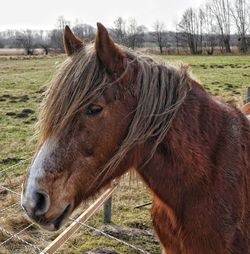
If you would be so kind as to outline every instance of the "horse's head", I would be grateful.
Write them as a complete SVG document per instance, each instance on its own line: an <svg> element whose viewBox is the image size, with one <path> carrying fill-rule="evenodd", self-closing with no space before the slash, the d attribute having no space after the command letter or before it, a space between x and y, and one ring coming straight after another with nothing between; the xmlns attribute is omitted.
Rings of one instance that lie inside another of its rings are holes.
<svg viewBox="0 0 250 254"><path fill-rule="evenodd" d="M133 82L134 68L129 68L129 60L123 50L113 43L106 29L99 23L97 34L94 45L85 45L80 39L73 35L69 28L65 28L64 38L65 50L69 56L57 74L47 92L40 115L40 144L29 169L23 189L22 198L22 204L28 215L46 229L51 230L57 230L80 202L95 194L99 189L107 184L113 179L121 175L132 163L132 159L121 154L122 160L117 157L115 162L110 164L110 159L116 154L128 131L128 127L131 121L135 104L135 98L131 89Z"/></svg>

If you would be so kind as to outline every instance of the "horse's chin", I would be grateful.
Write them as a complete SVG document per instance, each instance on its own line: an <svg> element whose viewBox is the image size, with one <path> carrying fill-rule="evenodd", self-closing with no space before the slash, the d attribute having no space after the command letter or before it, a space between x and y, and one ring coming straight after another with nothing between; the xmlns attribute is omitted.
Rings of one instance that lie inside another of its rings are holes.
<svg viewBox="0 0 250 254"><path fill-rule="evenodd" d="M72 212L71 205L67 205L64 209L61 214L57 215L54 219L44 222L46 221L40 221L35 219L35 222L43 229L49 231L56 231L58 230L64 225L71 214ZM34 221L34 218L33 219Z"/></svg>
<svg viewBox="0 0 250 254"><path fill-rule="evenodd" d="M58 231L64 223L62 223L59 228L56 228L54 224L45 224L47 225L38 224L41 229L52 232Z"/></svg>

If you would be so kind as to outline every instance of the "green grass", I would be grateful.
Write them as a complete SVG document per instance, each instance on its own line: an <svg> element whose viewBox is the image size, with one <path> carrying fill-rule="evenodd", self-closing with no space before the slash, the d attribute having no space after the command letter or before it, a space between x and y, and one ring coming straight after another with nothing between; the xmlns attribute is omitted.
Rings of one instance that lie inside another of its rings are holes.
<svg viewBox="0 0 250 254"><path fill-rule="evenodd" d="M186 63L190 65L190 69L193 74L204 86L209 93L227 100L233 99L238 102L238 105L241 105L244 98L246 94L246 89L250 84L250 55L245 56L165 56L161 57L164 61L168 61L173 62L180 61Z"/></svg>
<svg viewBox="0 0 250 254"><path fill-rule="evenodd" d="M30 157L35 149L36 140L32 139L40 101L41 101L43 88L48 85L49 81L59 65L65 58L63 55L56 57L36 57L32 58L20 57L4 57L0 58L0 171L16 163L21 159ZM162 59L170 62L181 61L190 65L191 70L193 74L205 87L211 94L226 99L235 99L238 105L241 105L246 92L246 87L250 85L250 56L163 56ZM148 193L142 185L133 182L129 185L126 180L115 194L113 202L113 215L112 220L114 224L132 228L137 227L152 228L150 217L150 206L140 209L134 209L133 207L138 204L149 201L151 198ZM103 236L97 236L85 228L83 228L71 238L62 248L60 253L82 253L100 246L107 247L114 247L119 253L136 253L135 251L125 246ZM154 254L160 253L159 243L153 238L140 236L142 237L125 237L125 240L132 244L136 245ZM45 247L51 239L55 238L58 233L54 234L43 233L35 227L22 237L37 244L42 248ZM9 183L11 188L16 181L19 187L20 178L17 182L17 176L23 173L26 169L28 163L26 163L5 174L0 175L0 184ZM0 225L4 224L10 230L14 231L21 225L27 225L27 221L24 216L17 211L13 210L11 215L15 217L19 218L16 223L7 219L8 214L3 216L4 220L0 220ZM27 253L31 251L17 241L11 242L0 249L0 253ZM11 204L19 200L9 195L0 195L0 208ZM89 222L90 225L97 227L102 226L102 211L99 211ZM24 109L32 110L31 113L20 115ZM0 240L5 237L0 232ZM20 187L16 188L20 191Z"/></svg>
<svg viewBox="0 0 250 254"><path fill-rule="evenodd" d="M62 57L56 57L54 58L0 58L0 123L1 121L0 130L0 140L1 144L0 161L7 158L23 158L30 154L34 149L34 142L30 140L34 132L33 124L36 122L37 112L38 106L41 99L41 93L37 93L42 88L47 85L47 84L51 78L52 74L56 69L58 65L63 59ZM13 113L18 114L24 109L30 109L36 112L33 114L29 114L25 117L22 118L15 115L5 115ZM22 96L28 96L28 99L22 101ZM4 167L0 163L0 170Z"/></svg>

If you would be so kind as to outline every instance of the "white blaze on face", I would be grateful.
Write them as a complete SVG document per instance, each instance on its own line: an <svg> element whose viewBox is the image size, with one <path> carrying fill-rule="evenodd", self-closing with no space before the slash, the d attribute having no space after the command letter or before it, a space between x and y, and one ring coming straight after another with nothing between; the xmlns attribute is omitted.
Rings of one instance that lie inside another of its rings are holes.
<svg viewBox="0 0 250 254"><path fill-rule="evenodd" d="M32 204L33 200L32 196L34 192L39 190L40 188L38 181L40 179L45 175L45 172L44 167L45 161L50 161L50 158L56 146L56 142L51 139L47 139L41 147L37 154L35 158L34 158L29 170L29 175L26 184L26 188L25 193L22 193L22 204L26 203L28 202L31 207L36 205Z"/></svg>

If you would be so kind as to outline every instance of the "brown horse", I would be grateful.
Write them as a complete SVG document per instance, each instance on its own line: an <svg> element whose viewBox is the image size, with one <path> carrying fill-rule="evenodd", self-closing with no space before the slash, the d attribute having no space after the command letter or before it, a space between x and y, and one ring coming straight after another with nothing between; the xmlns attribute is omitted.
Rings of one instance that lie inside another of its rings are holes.
<svg viewBox="0 0 250 254"><path fill-rule="evenodd" d="M172 66L168 64L161 64L152 59L122 48L114 44L104 26L98 23L97 35L94 44L86 45L66 27L64 37L65 49L69 57L61 67L48 89L40 114L40 141L24 185L22 197L22 204L29 216L44 228L50 230L57 230L79 204L95 194L114 179L122 175L131 168L135 168L150 189L153 195L152 219L155 230L160 240L164 253L173 254L250 254L250 122L239 110L210 96L188 73L187 68L183 65Z"/></svg>
<svg viewBox="0 0 250 254"><path fill-rule="evenodd" d="M250 102L247 103L241 107L241 111L246 115L249 117L250 117Z"/></svg>

